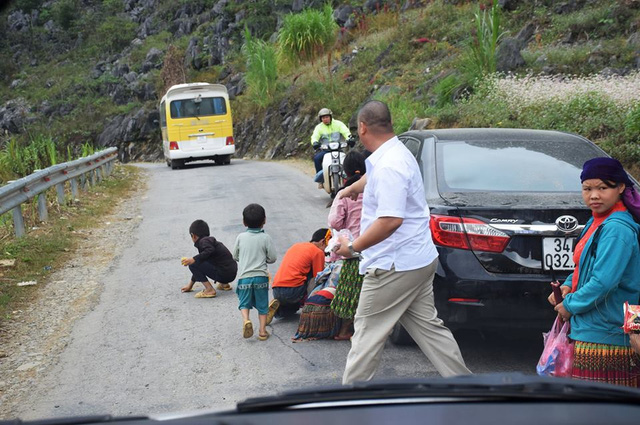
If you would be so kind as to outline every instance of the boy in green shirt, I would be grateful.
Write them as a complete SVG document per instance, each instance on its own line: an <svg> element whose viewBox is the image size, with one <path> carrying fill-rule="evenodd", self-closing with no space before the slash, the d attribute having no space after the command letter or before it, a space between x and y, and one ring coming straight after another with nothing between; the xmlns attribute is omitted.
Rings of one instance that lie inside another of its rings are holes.
<svg viewBox="0 0 640 425"><path fill-rule="evenodd" d="M238 281L236 290L239 300L239 306L243 319L243 338L250 338L253 334L253 325L250 319L249 310L255 307L258 311L260 325L258 339L262 341L267 340L270 335L266 329L269 313L271 320L278 306L276 301L269 304L269 276L267 264L276 262L275 248L271 237L262 230L267 218L264 208L258 204L249 204L243 211L243 223L248 229L237 237L233 250L233 258L238 262L239 270Z"/></svg>

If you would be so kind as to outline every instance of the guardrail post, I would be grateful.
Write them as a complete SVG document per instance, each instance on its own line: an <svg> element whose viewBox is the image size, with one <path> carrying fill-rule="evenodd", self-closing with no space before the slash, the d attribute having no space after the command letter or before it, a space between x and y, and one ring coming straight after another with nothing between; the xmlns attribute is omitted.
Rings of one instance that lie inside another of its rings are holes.
<svg viewBox="0 0 640 425"><path fill-rule="evenodd" d="M60 183L56 185L57 197L57 198L59 205L65 205L65 196L64 183Z"/></svg>
<svg viewBox="0 0 640 425"><path fill-rule="evenodd" d="M86 191L87 178L86 173L84 173L80 175L80 186L81 190Z"/></svg>
<svg viewBox="0 0 640 425"><path fill-rule="evenodd" d="M95 171L97 176L97 180L99 184L103 179L103 170L102 166L100 166L95 169Z"/></svg>
<svg viewBox="0 0 640 425"><path fill-rule="evenodd" d="M23 237L25 233L24 222L24 218L23 220L21 205L19 205L12 210L13 215L14 229L16 237L19 238Z"/></svg>
<svg viewBox="0 0 640 425"><path fill-rule="evenodd" d="M91 186L95 186L96 184L96 170L91 170L90 173L90 182Z"/></svg>
<svg viewBox="0 0 640 425"><path fill-rule="evenodd" d="M72 197L74 201L78 198L78 182L76 178L72 178L70 181Z"/></svg>
<svg viewBox="0 0 640 425"><path fill-rule="evenodd" d="M106 165L107 174L108 176L111 175L113 167L113 161L109 161Z"/></svg>
<svg viewBox="0 0 640 425"><path fill-rule="evenodd" d="M48 220L48 215L46 197L46 192L43 192L38 195L37 205L39 218L43 222Z"/></svg>

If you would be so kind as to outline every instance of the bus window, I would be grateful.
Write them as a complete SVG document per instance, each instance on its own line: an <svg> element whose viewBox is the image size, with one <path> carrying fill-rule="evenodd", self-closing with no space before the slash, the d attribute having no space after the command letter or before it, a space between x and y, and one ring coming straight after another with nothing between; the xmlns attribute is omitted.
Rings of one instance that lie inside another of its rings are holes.
<svg viewBox="0 0 640 425"><path fill-rule="evenodd" d="M222 97L215 97L213 98L201 98L199 102L197 102L193 99L184 99L172 101L170 105L171 118L187 118L199 116L226 115L227 111L225 99Z"/></svg>
<svg viewBox="0 0 640 425"><path fill-rule="evenodd" d="M165 127L167 126L166 113L166 106L165 102L162 102L160 105L160 123L161 127Z"/></svg>

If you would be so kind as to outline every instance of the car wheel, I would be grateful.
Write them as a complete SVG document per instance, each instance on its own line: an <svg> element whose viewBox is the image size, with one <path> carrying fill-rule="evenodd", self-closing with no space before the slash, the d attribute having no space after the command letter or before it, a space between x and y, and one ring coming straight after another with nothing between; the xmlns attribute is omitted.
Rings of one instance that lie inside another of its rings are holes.
<svg viewBox="0 0 640 425"><path fill-rule="evenodd" d="M215 157L214 161L216 165L224 165L225 162L224 157Z"/></svg>
<svg viewBox="0 0 640 425"><path fill-rule="evenodd" d="M231 162L231 155L227 155L224 160L224 164L227 165L229 165Z"/></svg>
<svg viewBox="0 0 640 425"><path fill-rule="evenodd" d="M414 345L415 343L412 338L409 334L400 323L396 323L394 327L390 336L390 339L393 344L398 345L405 346L410 345Z"/></svg>
<svg viewBox="0 0 640 425"><path fill-rule="evenodd" d="M172 167L170 168L176 170L174 169L182 168L184 165L184 160L171 160L170 166Z"/></svg>

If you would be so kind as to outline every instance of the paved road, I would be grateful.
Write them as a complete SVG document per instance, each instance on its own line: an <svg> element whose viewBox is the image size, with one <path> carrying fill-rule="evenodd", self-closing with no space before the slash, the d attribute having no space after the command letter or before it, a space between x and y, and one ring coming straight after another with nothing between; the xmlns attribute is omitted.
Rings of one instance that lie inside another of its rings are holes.
<svg viewBox="0 0 640 425"><path fill-rule="evenodd" d="M193 254L194 250L188 235L188 225L199 217L209 222L214 236L231 248L237 234L242 231L241 212L246 203L258 202L267 210L266 231L273 236L280 259L290 244L309 239L314 229L325 226L328 196L316 188L308 176L293 168L277 163L234 160L231 166L196 165L173 171L162 164L144 165L150 175L148 192L142 203L142 221L131 244L111 268L99 305L75 324L71 340L57 366L48 373L37 401L24 406L21 417L30 418L108 413L119 415L190 411L198 409L227 408L246 398L305 386L339 384L350 342L324 341L292 343L290 339L295 333L296 321L274 321L271 327L272 338L265 342L242 338L240 317L234 292L220 292L216 299L195 299L192 294L180 294L180 288L189 278L188 271L179 264L180 257ZM529 335L527 339L487 338L472 333L458 335L466 362L474 372L510 371L532 372L541 348L539 335ZM416 347L397 347L387 344L378 378L437 376L432 366ZM279 262L270 269L274 273Z"/></svg>

